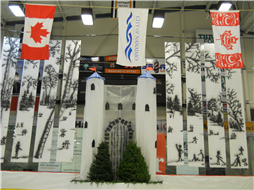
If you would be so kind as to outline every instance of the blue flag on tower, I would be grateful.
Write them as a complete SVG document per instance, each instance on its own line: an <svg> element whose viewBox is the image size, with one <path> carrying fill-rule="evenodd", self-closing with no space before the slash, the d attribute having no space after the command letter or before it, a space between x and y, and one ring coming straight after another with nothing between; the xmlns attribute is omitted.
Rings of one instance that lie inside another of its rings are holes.
<svg viewBox="0 0 254 190"><path fill-rule="evenodd" d="M118 51L117 64L124 66L143 66L146 64L145 59L146 35L147 25L148 13L148 9L125 8L119 8L118 11L118 23L119 27L118 38Z"/></svg>

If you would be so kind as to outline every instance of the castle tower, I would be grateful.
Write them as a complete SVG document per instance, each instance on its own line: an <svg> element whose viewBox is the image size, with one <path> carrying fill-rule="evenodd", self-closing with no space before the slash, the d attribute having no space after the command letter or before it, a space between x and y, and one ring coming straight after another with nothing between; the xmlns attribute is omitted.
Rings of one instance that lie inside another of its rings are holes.
<svg viewBox="0 0 254 190"><path fill-rule="evenodd" d="M137 88L136 101L136 135L137 145L141 148L142 154L144 157L148 166L149 172L151 176L151 181L155 180L156 174L156 138L157 132L156 128L157 120L157 113L156 90L156 80L150 73L146 72L138 78Z"/></svg>
<svg viewBox="0 0 254 190"><path fill-rule="evenodd" d="M104 83L105 79L96 72L94 72L91 76L86 79L86 95L84 111L84 127L83 132L82 151L82 155L80 175L81 179L86 179L88 173L90 168L90 166L93 160L94 154L97 154L97 150L98 144L104 140L104 128L103 124L104 118Z"/></svg>

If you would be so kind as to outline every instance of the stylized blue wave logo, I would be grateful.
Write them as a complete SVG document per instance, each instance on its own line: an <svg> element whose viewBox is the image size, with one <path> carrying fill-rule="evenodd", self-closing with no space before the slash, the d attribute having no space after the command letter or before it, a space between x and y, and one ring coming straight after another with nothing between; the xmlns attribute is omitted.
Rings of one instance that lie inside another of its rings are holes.
<svg viewBox="0 0 254 190"><path fill-rule="evenodd" d="M126 39L128 44L126 48L125 49L125 54L126 58L128 58L131 63L131 59L130 57L132 52L132 48L130 47L132 43L132 36L131 32L129 32L132 27L130 20L132 17L132 12L131 12L129 17L127 18L126 22L127 26L126 33Z"/></svg>

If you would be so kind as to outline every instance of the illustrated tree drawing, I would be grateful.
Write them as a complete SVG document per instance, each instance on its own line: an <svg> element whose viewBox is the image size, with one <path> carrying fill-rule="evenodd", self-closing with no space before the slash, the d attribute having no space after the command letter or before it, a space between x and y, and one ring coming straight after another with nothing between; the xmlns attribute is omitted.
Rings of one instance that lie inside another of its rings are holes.
<svg viewBox="0 0 254 190"><path fill-rule="evenodd" d="M242 110L242 106L239 99L237 97L237 92L233 89L228 88L227 91L227 98L228 114L230 117L229 124L230 128L232 128L237 131L242 132L243 132L244 125L243 121Z"/></svg>
<svg viewBox="0 0 254 190"><path fill-rule="evenodd" d="M216 66L216 62L215 58L212 57L209 52L205 52L205 61L210 63L211 66L206 66L205 69L206 73L206 77L208 80L209 78L211 82L218 83L220 79L220 68L219 70Z"/></svg>
<svg viewBox="0 0 254 190"><path fill-rule="evenodd" d="M22 86L25 86L26 88L25 92L24 90L20 101L19 108L19 110L28 110L28 108L33 108L34 104L34 99L35 97L33 96L31 91L30 88L36 89L37 87L37 82L38 80L30 76L24 76L22 82Z"/></svg>
<svg viewBox="0 0 254 190"><path fill-rule="evenodd" d="M74 100L74 96L73 98L75 92L77 92L79 83L79 82L78 78L77 80L74 80L71 84L70 86L72 90L72 92L70 96L70 99L73 100Z"/></svg>
<svg viewBox="0 0 254 190"><path fill-rule="evenodd" d="M16 69L17 59L19 47L19 42L20 40L18 39L6 37L5 44L10 48L8 49L3 49L2 60L3 60L2 63L1 67L4 67L3 76L1 79L2 79L1 96L1 113L3 113L3 109L7 109L10 108L10 100L12 93L14 78L14 76L9 76L10 74L10 70L12 69Z"/></svg>
<svg viewBox="0 0 254 190"><path fill-rule="evenodd" d="M180 103L180 101L177 95L176 94L173 100L173 109L176 111L182 112L182 107Z"/></svg>
<svg viewBox="0 0 254 190"><path fill-rule="evenodd" d="M65 59L66 63L68 61L70 62L68 70L68 73L65 75L64 76L63 80L65 80L65 84L62 96L62 108L60 111L60 118L64 112L65 109L69 107L73 107L75 105L71 102L73 102L73 99L71 99L70 94L72 86L73 80L72 82L74 68L79 67L79 58L78 56L81 50L81 48L78 40L72 40L72 42L74 46L72 49L71 44L67 47L67 51L65 55Z"/></svg>
<svg viewBox="0 0 254 190"><path fill-rule="evenodd" d="M173 94L174 93L174 89L175 85L171 83L167 83L166 86L166 92L169 94Z"/></svg>
<svg viewBox="0 0 254 190"><path fill-rule="evenodd" d="M171 110L169 112L169 113L173 113L173 102L171 97L167 97L167 103L166 101L167 109Z"/></svg>
<svg viewBox="0 0 254 190"><path fill-rule="evenodd" d="M52 127L54 119L55 107L55 94L51 95L53 88L56 93L56 88L57 88L59 72L57 71L58 67L59 66L61 61L60 57L61 47L61 41L57 41L53 43L54 42L50 41L49 46L49 56L52 57L56 57L56 62L53 63L53 64L49 64L45 66L42 81L42 96L40 103L41 106L47 106L48 112L50 112L49 116L47 116L45 126L40 138L40 140L36 149L34 157L37 158L42 158L43 153L45 146L46 143ZM52 65L59 65L55 67Z"/></svg>
<svg viewBox="0 0 254 190"><path fill-rule="evenodd" d="M208 102L208 109L209 111L208 116L210 120L218 124L223 127L223 121L221 113L221 111L218 106L217 104L218 102L215 98L211 98ZM217 115L214 113L215 111L217 114Z"/></svg>
<svg viewBox="0 0 254 190"><path fill-rule="evenodd" d="M50 101L51 90L57 86L58 80L58 74L55 69L52 65L47 65L44 70L44 75L42 79L42 89L46 90L45 91L44 95L43 93L43 98L41 102L41 105L49 105ZM54 99L53 101L55 101Z"/></svg>
<svg viewBox="0 0 254 190"><path fill-rule="evenodd" d="M186 43L185 51L187 64L187 71L190 72L196 73L199 74L201 69L200 55L200 51L199 48L200 44L194 43ZM188 55L189 53L190 55L190 56Z"/></svg>
<svg viewBox="0 0 254 190"><path fill-rule="evenodd" d="M201 115L202 111L201 98L202 97L200 93L199 95L194 89L195 88L188 88L188 92L189 92L191 96L189 97L188 108L188 115L195 115L195 113L200 113Z"/></svg>
<svg viewBox="0 0 254 190"><path fill-rule="evenodd" d="M214 115L214 111L218 111L217 100L215 98L211 98L208 102L208 110L210 110L212 115L213 117Z"/></svg>
<svg viewBox="0 0 254 190"><path fill-rule="evenodd" d="M180 58L180 47L179 43L173 42L170 42L166 43L165 47L165 51L166 55L169 54L169 56L165 58L166 62L166 65L167 63L168 67L166 67L166 71L169 77L172 78L173 76L173 72L176 71L177 71L177 64L170 60L173 56L174 57Z"/></svg>

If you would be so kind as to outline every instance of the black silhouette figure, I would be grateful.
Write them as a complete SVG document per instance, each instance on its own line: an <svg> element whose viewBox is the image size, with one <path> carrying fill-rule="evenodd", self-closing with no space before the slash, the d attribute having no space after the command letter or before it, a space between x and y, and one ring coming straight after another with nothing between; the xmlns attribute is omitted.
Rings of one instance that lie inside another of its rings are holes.
<svg viewBox="0 0 254 190"><path fill-rule="evenodd" d="M198 139L197 139L196 135L194 138L193 136L193 141L189 142L191 143L195 143L196 144Z"/></svg>
<svg viewBox="0 0 254 190"><path fill-rule="evenodd" d="M3 136L1 140L1 145L5 145L6 143L6 136Z"/></svg>
<svg viewBox="0 0 254 190"><path fill-rule="evenodd" d="M244 162L244 166L247 166L248 165L247 160L245 157L244 159L242 159L243 164Z"/></svg>
<svg viewBox="0 0 254 190"><path fill-rule="evenodd" d="M237 153L236 158L232 165L230 166L239 166L237 165L241 166L240 157Z"/></svg>
<svg viewBox="0 0 254 190"><path fill-rule="evenodd" d="M60 130L61 134L58 136L63 137L67 136L64 134L68 131L64 129L62 129Z"/></svg>
<svg viewBox="0 0 254 190"><path fill-rule="evenodd" d="M62 143L62 149L65 149L63 148L68 149L70 144L69 141L70 140L64 140L66 141Z"/></svg>
<svg viewBox="0 0 254 190"><path fill-rule="evenodd" d="M200 160L203 161L205 157L201 149L200 152L198 155L201 155L202 159Z"/></svg>
<svg viewBox="0 0 254 190"><path fill-rule="evenodd" d="M213 130L209 130L209 135L213 135L213 133L214 135Z"/></svg>
<svg viewBox="0 0 254 190"><path fill-rule="evenodd" d="M172 133L173 131L173 129L170 125L168 128L168 133Z"/></svg>
<svg viewBox="0 0 254 190"><path fill-rule="evenodd" d="M178 152L178 161L176 162L178 162L181 161L179 162L183 161L182 156L183 150L182 149L182 145L177 145L176 143L176 148Z"/></svg>
<svg viewBox="0 0 254 190"><path fill-rule="evenodd" d="M244 148L243 150L242 145L239 150L240 151L239 155L243 155Z"/></svg>
<svg viewBox="0 0 254 190"><path fill-rule="evenodd" d="M217 161L217 165L220 165L220 161L224 164L226 163L223 161L221 156L220 155L220 151L217 151L217 156L216 154Z"/></svg>
<svg viewBox="0 0 254 190"><path fill-rule="evenodd" d="M23 150L20 148L20 141L18 141L15 148L15 158L18 158L18 154L19 150Z"/></svg>
<svg viewBox="0 0 254 190"><path fill-rule="evenodd" d="M192 161L199 161L199 160L196 156L196 154L193 154L193 158Z"/></svg>
<svg viewBox="0 0 254 190"><path fill-rule="evenodd" d="M25 129L23 129L21 133L22 133L22 136L27 134L27 130Z"/></svg>
<svg viewBox="0 0 254 190"><path fill-rule="evenodd" d="M190 125L188 133L189 132L193 132L194 128L193 125Z"/></svg>
<svg viewBox="0 0 254 190"><path fill-rule="evenodd" d="M237 134L233 133L232 132L230 140L231 139L236 139L236 135Z"/></svg>
<svg viewBox="0 0 254 190"><path fill-rule="evenodd" d="M20 85L18 73L16 71L15 75L13 89L13 93L19 93L20 91Z"/></svg>

